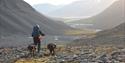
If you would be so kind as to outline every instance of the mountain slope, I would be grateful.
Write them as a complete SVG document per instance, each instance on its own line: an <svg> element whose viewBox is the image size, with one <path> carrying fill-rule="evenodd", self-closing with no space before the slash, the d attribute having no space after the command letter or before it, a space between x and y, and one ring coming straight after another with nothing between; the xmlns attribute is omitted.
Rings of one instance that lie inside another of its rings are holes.
<svg viewBox="0 0 125 63"><path fill-rule="evenodd" d="M98 36L111 35L125 35L125 23L123 23L114 28L102 31L101 31L98 33L97 34Z"/></svg>
<svg viewBox="0 0 125 63"><path fill-rule="evenodd" d="M114 28L107 30L99 32L98 32L96 37L84 39L85 38L78 39L74 41L75 45L77 41L77 45L81 45L79 44L84 45L82 44L86 45L84 44L93 45L101 44L104 45L104 44L111 45L125 45L125 23L123 23Z"/></svg>
<svg viewBox="0 0 125 63"><path fill-rule="evenodd" d="M94 22L95 20L94 25L95 28L106 29L112 28L124 22L125 22L124 19L125 21L125 14L124 16L125 11L125 7L124 4L125 6L125 1L124 0L120 0L118 1L117 1L112 5L108 8L106 8L108 9L102 12L102 13L98 15L93 17L92 19Z"/></svg>
<svg viewBox="0 0 125 63"><path fill-rule="evenodd" d="M110 29L124 22L125 18L125 14L124 16L125 12L125 1L124 0L121 0L114 2L111 6L106 9L101 13L95 16L85 19L83 19L76 21L68 22L71 23L80 23L87 24L85 23L90 24L95 24L91 27L87 27L89 28L100 29Z"/></svg>
<svg viewBox="0 0 125 63"><path fill-rule="evenodd" d="M58 23L42 15L35 10L28 4L22 0L0 0L0 35L16 34L18 33L23 34L30 34L32 30L33 25L38 24L39 24L44 33L49 34L63 34L63 31L71 28L67 26L68 25Z"/></svg>

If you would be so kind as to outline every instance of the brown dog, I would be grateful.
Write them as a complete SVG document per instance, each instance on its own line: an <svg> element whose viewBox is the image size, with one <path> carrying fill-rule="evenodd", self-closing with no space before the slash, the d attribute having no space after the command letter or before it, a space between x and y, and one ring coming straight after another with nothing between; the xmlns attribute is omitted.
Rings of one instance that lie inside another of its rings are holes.
<svg viewBox="0 0 125 63"><path fill-rule="evenodd" d="M30 55L34 57L36 50L36 45L32 44L28 46L28 48Z"/></svg>
<svg viewBox="0 0 125 63"><path fill-rule="evenodd" d="M50 54L51 55L55 55L55 51L56 45L52 43L49 43L47 46L48 50L49 48Z"/></svg>

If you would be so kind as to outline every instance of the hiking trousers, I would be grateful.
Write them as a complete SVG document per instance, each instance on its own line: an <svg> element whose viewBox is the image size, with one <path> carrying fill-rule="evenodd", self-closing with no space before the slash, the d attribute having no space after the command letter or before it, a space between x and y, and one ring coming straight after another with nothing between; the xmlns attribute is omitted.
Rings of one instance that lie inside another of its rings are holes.
<svg viewBox="0 0 125 63"><path fill-rule="evenodd" d="M41 42L39 38L40 37L33 37L34 42L34 46L35 44L37 47L37 51L39 54L41 46Z"/></svg>

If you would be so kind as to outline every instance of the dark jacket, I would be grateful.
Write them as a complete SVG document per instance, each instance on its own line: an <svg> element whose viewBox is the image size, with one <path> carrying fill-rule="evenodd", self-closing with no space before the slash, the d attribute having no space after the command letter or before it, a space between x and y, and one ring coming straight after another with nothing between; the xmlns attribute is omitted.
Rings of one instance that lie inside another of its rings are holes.
<svg viewBox="0 0 125 63"><path fill-rule="evenodd" d="M46 35L43 33L42 32L39 28L40 27L34 26L33 29L32 33L32 37L37 37L41 35L44 36Z"/></svg>

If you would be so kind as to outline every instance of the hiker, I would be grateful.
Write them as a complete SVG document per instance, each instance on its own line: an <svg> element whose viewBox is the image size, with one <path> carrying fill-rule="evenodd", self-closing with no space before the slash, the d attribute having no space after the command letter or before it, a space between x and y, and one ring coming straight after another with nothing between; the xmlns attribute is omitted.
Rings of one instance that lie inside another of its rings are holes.
<svg viewBox="0 0 125 63"><path fill-rule="evenodd" d="M55 55L55 52L56 44L50 43L47 45L48 50L49 48L50 54L51 55Z"/></svg>
<svg viewBox="0 0 125 63"><path fill-rule="evenodd" d="M40 29L39 25L38 24L33 27L32 35L34 43L35 46L36 44L37 48L37 52L39 53L40 52L41 42L42 37L46 36L45 35Z"/></svg>

